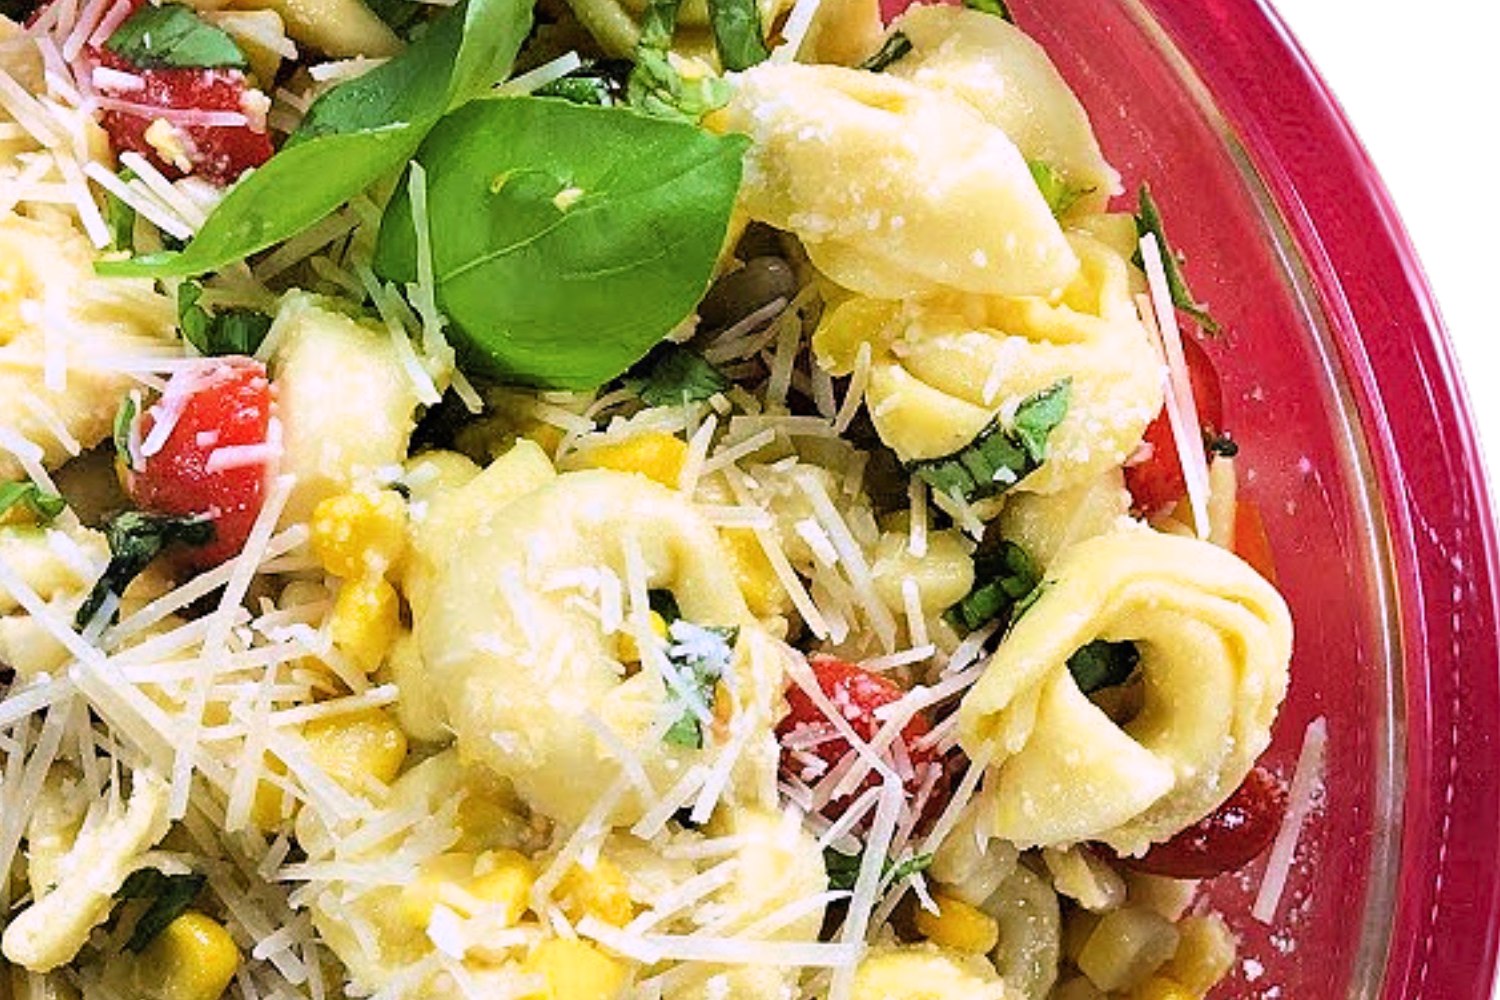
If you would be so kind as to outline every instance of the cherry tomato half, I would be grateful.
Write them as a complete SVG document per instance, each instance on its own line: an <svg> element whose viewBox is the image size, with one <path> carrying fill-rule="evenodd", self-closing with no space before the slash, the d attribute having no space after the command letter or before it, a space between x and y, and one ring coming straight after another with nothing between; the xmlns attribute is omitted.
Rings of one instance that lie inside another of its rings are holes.
<svg viewBox="0 0 1500 1000"><path fill-rule="evenodd" d="M812 786L841 763L852 747L806 691L794 685L786 694L790 711L776 729L782 747L780 766L784 774ZM819 687L862 740L871 740L884 726L880 710L904 697L907 693L895 680L834 658L822 657L813 659L810 664ZM916 797L934 769L943 766L936 749L921 742L931 729L928 718L919 711L905 724L895 742L881 752L884 760L909 761L910 766L893 765L909 797ZM835 818L855 797L880 783L879 775L871 771L851 795L835 798L825 807L824 814ZM940 797L943 775L939 773L928 803Z"/></svg>
<svg viewBox="0 0 1500 1000"><path fill-rule="evenodd" d="M1124 467L1126 485L1132 495L1134 508L1146 515L1160 511L1186 495L1186 483L1165 405L1145 430L1143 458ZM1216 370L1207 353L1194 337L1185 336L1181 339L1202 433L1206 438L1222 434L1224 421L1222 386Z"/></svg>
<svg viewBox="0 0 1500 1000"><path fill-rule="evenodd" d="M217 358L174 376L160 400L140 417L140 440L150 443L152 427L177 414L165 441L126 476L127 491L140 509L159 514L209 517L215 524L215 539L206 545L185 550L180 561L190 569L208 568L236 555L243 547L263 503L268 468L265 451L271 428L272 392L264 365L247 358Z"/></svg>
<svg viewBox="0 0 1500 1000"><path fill-rule="evenodd" d="M1156 845L1140 858L1121 858L1121 863L1136 870L1182 879L1207 878L1240 868L1264 851L1276 835L1286 811L1287 793L1281 781L1267 769L1256 765L1236 790L1218 809L1164 843Z"/></svg>

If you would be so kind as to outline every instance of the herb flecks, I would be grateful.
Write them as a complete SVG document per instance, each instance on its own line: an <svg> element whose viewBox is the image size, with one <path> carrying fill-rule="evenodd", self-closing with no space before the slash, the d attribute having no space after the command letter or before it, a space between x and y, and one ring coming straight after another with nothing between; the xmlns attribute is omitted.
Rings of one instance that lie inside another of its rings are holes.
<svg viewBox="0 0 1500 1000"><path fill-rule="evenodd" d="M996 16L1008 22L1014 23L1014 19L1006 3L1002 0L964 0L964 7Z"/></svg>
<svg viewBox="0 0 1500 1000"><path fill-rule="evenodd" d="M626 375L625 387L636 394L647 406L655 407L681 405L705 401L732 388L733 382L698 353L682 345L668 342L657 346Z"/></svg>
<svg viewBox="0 0 1500 1000"><path fill-rule="evenodd" d="M1067 666L1079 690L1086 695L1125 683L1134 673L1139 663L1139 652L1135 644L1127 641L1111 641L1096 639L1076 650L1068 659Z"/></svg>
<svg viewBox="0 0 1500 1000"><path fill-rule="evenodd" d="M1219 323L1209 314L1207 305L1198 301L1188 286L1182 267L1182 258L1172 247L1167 238L1159 208L1145 183L1139 189L1137 214L1135 219L1138 236L1153 234L1158 242L1169 293L1174 306L1189 316L1208 334L1217 335L1221 329ZM1133 261L1139 266L1144 266L1138 250Z"/></svg>
<svg viewBox="0 0 1500 1000"><path fill-rule="evenodd" d="M167 875L156 869L137 869L129 875L113 897L121 903L133 900L149 901L146 909L136 920L125 946L132 953L139 954L174 920L188 909L206 882L206 877L198 872Z"/></svg>
<svg viewBox="0 0 1500 1000"><path fill-rule="evenodd" d="M135 66L142 68L225 68L248 69L245 55L225 31L204 21L189 7L172 2L159 6L144 4L133 12L105 41L105 48Z"/></svg>
<svg viewBox="0 0 1500 1000"><path fill-rule="evenodd" d="M1096 190L1091 187L1083 187L1070 183L1064 175L1047 161L1039 160L1028 160L1027 165L1030 173L1047 203L1054 217L1061 217L1082 198Z"/></svg>
<svg viewBox="0 0 1500 1000"><path fill-rule="evenodd" d="M110 519L106 528L106 536L111 554L110 561L75 616L75 627L86 630L110 597L119 598L131 582L165 549L172 544L203 545L212 541L215 534L214 524L208 520L150 513L132 510L123 512ZM118 610L109 617L113 623Z"/></svg>
<svg viewBox="0 0 1500 1000"><path fill-rule="evenodd" d="M830 847L824 849L824 858L828 879L828 888L832 890L852 891L857 881L863 862L863 854L845 854ZM881 881L882 885L891 885L926 870L933 863L933 854L927 853L907 857L899 862L887 857L882 866Z"/></svg>
<svg viewBox="0 0 1500 1000"><path fill-rule="evenodd" d="M1000 494L1040 467L1047 457L1047 439L1067 415L1071 393L1071 380L1066 378L1023 400L1008 425L998 417L967 446L948 456L911 463L908 468L911 474L929 485L937 492L971 502Z"/></svg>
<svg viewBox="0 0 1500 1000"><path fill-rule="evenodd" d="M944 618L959 631L966 633L975 631L994 621L1013 623L1035 599L1042 582L1041 575L1034 561L1021 546L1007 540L996 546L981 549L975 556L975 583L968 594L945 612Z"/></svg>
<svg viewBox="0 0 1500 1000"><path fill-rule="evenodd" d="M202 286L195 281L184 281L178 288L178 306L179 324L183 337L204 356L251 355L258 349L272 326L272 317L256 310L239 307L224 308L212 314L198 303L204 293Z"/></svg>

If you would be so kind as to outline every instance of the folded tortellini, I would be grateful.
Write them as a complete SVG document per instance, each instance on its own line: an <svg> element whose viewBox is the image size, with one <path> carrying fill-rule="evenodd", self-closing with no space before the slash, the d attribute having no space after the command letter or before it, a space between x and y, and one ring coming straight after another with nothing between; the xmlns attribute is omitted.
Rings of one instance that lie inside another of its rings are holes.
<svg viewBox="0 0 1500 1000"><path fill-rule="evenodd" d="M1041 596L1001 642L980 680L960 706L960 742L971 755L993 754L989 779L995 833L1025 847L1099 840L1123 854L1137 855L1206 815L1234 791L1269 742L1271 724L1287 686L1292 633L1287 607L1276 590L1238 557L1209 543L1141 528L1092 538L1068 548L1048 569ZM1143 708L1120 726L1080 691L1067 666L1072 653L1096 639L1136 644L1143 687Z"/></svg>
<svg viewBox="0 0 1500 1000"><path fill-rule="evenodd" d="M962 954L928 944L904 946L880 946L872 948L860 964L854 977L853 1000L932 1000L940 997L944 1000L1013 1000L1014 996L995 972L994 968L981 957Z"/></svg>
<svg viewBox="0 0 1500 1000"><path fill-rule="evenodd" d="M1082 265L1057 302L1040 297L943 296L905 304L855 296L833 307L814 336L813 347L819 363L836 375L852 373L865 344L871 352L866 402L877 432L903 461L938 459L961 450L997 419L1012 416L1023 401L1066 380L1070 389L1067 416L1048 436L1046 461L1016 486L1025 491L1049 493L1096 478L1128 457L1162 404L1162 365L1130 301L1131 275L1126 258L1105 242L1079 231L1066 237Z"/></svg>
<svg viewBox="0 0 1500 1000"><path fill-rule="evenodd" d="M749 216L798 235L817 269L842 287L888 300L948 290L997 295L1050 295L1068 284L1080 264L1014 143L964 100L883 74L832 66L763 64L738 76L735 93L721 117L723 128L750 136L741 199Z"/></svg>
<svg viewBox="0 0 1500 1000"><path fill-rule="evenodd" d="M50 468L109 436L120 399L134 383L122 370L109 370L110 362L162 348L177 319L173 300L155 291L153 282L136 279L102 279L93 274L94 251L84 236L65 222L50 223L10 214L0 216L0 429L17 434L41 449L43 462ZM0 482L24 478L23 468L8 450L0 447Z"/></svg>
<svg viewBox="0 0 1500 1000"><path fill-rule="evenodd" d="M631 786L604 821L625 826L635 821L684 769L707 752L664 737L666 727L685 710L669 691L664 668L647 654L640 666L623 661L621 639L630 586L671 591L686 623L740 630L713 707L746 741L738 766L752 770L760 797L774 797L776 747L771 734L773 708L781 689L781 661L748 612L717 532L680 494L637 474L593 469L556 475L536 445L524 441L439 508L418 540L419 563L408 591L427 676L443 702L460 751L514 781L524 798L543 814L571 824L582 821L624 774Z"/></svg>

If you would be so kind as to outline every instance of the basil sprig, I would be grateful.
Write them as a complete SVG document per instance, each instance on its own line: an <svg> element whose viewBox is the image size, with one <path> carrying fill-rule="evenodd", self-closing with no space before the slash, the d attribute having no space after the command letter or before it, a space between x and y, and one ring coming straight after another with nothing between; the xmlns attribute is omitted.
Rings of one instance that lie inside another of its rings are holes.
<svg viewBox="0 0 1500 1000"><path fill-rule="evenodd" d="M334 87L314 103L303 122L278 153L231 189L185 249L96 264L98 273L117 276L190 277L223 268L302 231L408 161L424 137L447 111L480 95L506 76L530 28L532 0L465 0L430 25L404 52L361 76Z"/></svg>
<svg viewBox="0 0 1500 1000"><path fill-rule="evenodd" d="M740 136L715 136L687 123L650 117L625 108L578 105L554 99L520 97L477 100L448 115L430 134L415 158L425 168L436 302L453 325L452 342L466 366L505 380L565 389L593 389L620 375L689 315L709 285L738 189L746 140ZM382 217L374 268L383 279L405 284L417 280L417 248L409 195L404 184Z"/></svg>
<svg viewBox="0 0 1500 1000"><path fill-rule="evenodd" d="M939 458L914 462L909 465L910 474L927 483L938 493L953 495L970 502L1002 493L1041 466L1047 455L1047 438L1067 415L1072 383L1065 378L1022 401L1008 426L998 417L969 444L953 454Z"/></svg>
<svg viewBox="0 0 1500 1000"><path fill-rule="evenodd" d="M174 3L157 6L147 3L135 10L105 41L105 48L139 68L249 68L245 55L225 31L204 21L189 7Z"/></svg>

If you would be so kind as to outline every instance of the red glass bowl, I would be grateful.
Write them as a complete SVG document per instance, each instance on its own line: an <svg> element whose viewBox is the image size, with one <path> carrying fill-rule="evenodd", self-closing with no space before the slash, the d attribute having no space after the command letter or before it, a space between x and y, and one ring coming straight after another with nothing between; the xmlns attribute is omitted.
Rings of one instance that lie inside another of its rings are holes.
<svg viewBox="0 0 1500 1000"><path fill-rule="evenodd" d="M1254 0L1012 0L1016 20L1046 47L1088 108L1104 149L1131 188L1148 179L1176 248L1187 252L1190 281L1227 330L1210 348L1224 377L1230 425L1243 448L1243 489L1261 508L1298 631L1291 690L1267 761L1290 775L1310 720L1326 718L1328 738L1323 795L1303 834L1289 886L1269 927L1248 915L1265 862L1212 884L1208 894L1241 936L1241 960L1214 996L1295 1000L1346 998L1477 1000L1491 996L1500 905L1500 680L1494 518L1450 348L1411 247L1381 184L1328 91L1271 10Z"/></svg>

